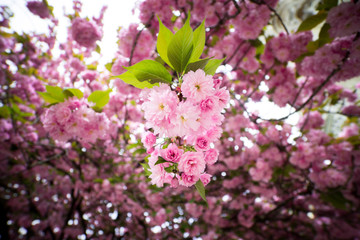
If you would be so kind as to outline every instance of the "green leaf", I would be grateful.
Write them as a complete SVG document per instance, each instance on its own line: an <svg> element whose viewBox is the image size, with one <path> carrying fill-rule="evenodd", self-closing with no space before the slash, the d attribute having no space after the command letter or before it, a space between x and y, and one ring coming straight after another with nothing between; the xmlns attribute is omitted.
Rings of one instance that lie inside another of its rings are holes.
<svg viewBox="0 0 360 240"><path fill-rule="evenodd" d="M140 163L142 166L145 172L145 176L149 176L153 173L150 171L150 168L148 164L149 163Z"/></svg>
<svg viewBox="0 0 360 240"><path fill-rule="evenodd" d="M204 69L205 73L209 75L214 75L217 69L225 59L225 58L221 59L213 59L209 60Z"/></svg>
<svg viewBox="0 0 360 240"><path fill-rule="evenodd" d="M319 4L317 8L317 10L324 10L328 11L333 7L337 6L338 2L338 0L322 0Z"/></svg>
<svg viewBox="0 0 360 240"><path fill-rule="evenodd" d="M99 45L97 43L96 46L95 51L100 54L101 53L101 49Z"/></svg>
<svg viewBox="0 0 360 240"><path fill-rule="evenodd" d="M67 88L69 89L65 89L64 88L63 93L67 98L70 97L75 96L79 99L81 99L83 96L82 90L81 92L79 89L73 88Z"/></svg>
<svg viewBox="0 0 360 240"><path fill-rule="evenodd" d="M64 96L62 88L61 88L57 86L53 86L47 85L46 88L47 93L54 99L55 99L59 102L63 102L65 98L65 96Z"/></svg>
<svg viewBox="0 0 360 240"><path fill-rule="evenodd" d="M159 32L157 42L157 50L160 56L169 66L173 68L173 67L170 62L168 56L168 47L174 35L173 34L166 26L165 27L158 16L159 26Z"/></svg>
<svg viewBox="0 0 360 240"><path fill-rule="evenodd" d="M9 118L10 116L10 112L8 106L4 106L0 107L0 117L3 118Z"/></svg>
<svg viewBox="0 0 360 240"><path fill-rule="evenodd" d="M193 51L191 56L190 61L191 62L197 61L200 57L203 51L205 44L205 19L198 28L194 31L193 40Z"/></svg>
<svg viewBox="0 0 360 240"><path fill-rule="evenodd" d="M180 74L182 74L186 67L191 57L193 49L193 32L190 26L189 20L189 16L186 22L182 28L174 35L168 47L168 58L170 62L173 66L176 71Z"/></svg>
<svg viewBox="0 0 360 240"><path fill-rule="evenodd" d="M164 170L168 173L172 173L174 166L172 165L168 167L163 168L165 169Z"/></svg>
<svg viewBox="0 0 360 240"><path fill-rule="evenodd" d="M98 90L97 90L91 93L88 98L88 101L90 101L96 104L95 107L97 108L101 108L105 106L109 101L110 98L109 93L113 90L109 89L104 91Z"/></svg>
<svg viewBox="0 0 360 240"><path fill-rule="evenodd" d="M55 104L61 102L63 101L60 101L52 96L52 95L46 92L39 92L37 91L38 94L43 98L45 102L52 104Z"/></svg>
<svg viewBox="0 0 360 240"><path fill-rule="evenodd" d="M121 79L123 81L126 83L131 85L135 87L140 89L147 88L151 88L158 85L158 83L152 84L151 83L147 81L142 81L144 82L139 81L135 76L135 75L128 71L120 75L111 77L110 79L117 78Z"/></svg>
<svg viewBox="0 0 360 240"><path fill-rule="evenodd" d="M321 47L326 44L332 42L333 38L331 38L328 32L328 30L332 27L327 23L325 23L322 27L319 33L319 37L318 41L319 41L318 47Z"/></svg>
<svg viewBox="0 0 360 240"><path fill-rule="evenodd" d="M347 210L347 204L348 200L345 198L340 190L332 189L327 192L322 192L320 195L321 199L326 202L328 202L334 206L336 208L344 210Z"/></svg>
<svg viewBox="0 0 360 240"><path fill-rule="evenodd" d="M312 29L325 20L327 16L327 13L322 11L321 10L318 14L314 15L311 16L304 20L300 25L297 30L297 32L300 32L310 30Z"/></svg>
<svg viewBox="0 0 360 240"><path fill-rule="evenodd" d="M195 185L196 188L202 198L206 203L207 204L208 204L206 198L205 192L205 188L201 180L199 179Z"/></svg>
<svg viewBox="0 0 360 240"><path fill-rule="evenodd" d="M110 72L111 72L112 67L114 63L112 62L105 64L105 68Z"/></svg>
<svg viewBox="0 0 360 240"><path fill-rule="evenodd" d="M208 58L206 59L202 59L198 61L190 63L188 65L186 68L185 73L186 73L190 71L194 71L194 72L199 69L204 69L210 59Z"/></svg>
<svg viewBox="0 0 360 240"><path fill-rule="evenodd" d="M167 162L165 159L159 156L157 162L153 165L156 165Z"/></svg>
<svg viewBox="0 0 360 240"><path fill-rule="evenodd" d="M147 81L152 84L160 82L166 83L170 84L172 81L172 77L170 74L163 65L153 60L144 60L140 62L139 62L132 66L128 67L123 67L126 69L135 76L137 80L143 82L143 81Z"/></svg>

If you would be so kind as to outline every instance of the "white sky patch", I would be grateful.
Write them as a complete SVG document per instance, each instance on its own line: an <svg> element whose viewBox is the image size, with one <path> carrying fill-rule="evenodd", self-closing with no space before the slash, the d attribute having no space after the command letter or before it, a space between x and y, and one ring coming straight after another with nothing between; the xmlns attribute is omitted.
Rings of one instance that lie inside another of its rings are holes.
<svg viewBox="0 0 360 240"><path fill-rule="evenodd" d="M103 19L103 39L99 44L102 56L99 62L99 66L103 66L114 58L118 48L117 43L117 31L119 27L126 28L132 23L139 23L138 14L139 16L139 11L132 12L137 2L136 0L105 0L101 1L95 0L83 0L81 17L88 17L91 19L93 16L98 17L101 9L104 5L108 6ZM50 20L40 18L29 11L26 6L26 1L22 0L1 0L1 4L9 7L14 14L10 21L11 30L12 29L18 32L24 32L28 33L33 32L41 34L42 33L48 33L48 25L51 23ZM72 0L48 0L49 5L54 7L53 14L59 21L58 27L56 28L57 34L57 40L63 43L67 41L67 29L70 25L70 20L64 16L64 12L68 14L73 12L72 6L73 6ZM53 54L57 55L56 52Z"/></svg>

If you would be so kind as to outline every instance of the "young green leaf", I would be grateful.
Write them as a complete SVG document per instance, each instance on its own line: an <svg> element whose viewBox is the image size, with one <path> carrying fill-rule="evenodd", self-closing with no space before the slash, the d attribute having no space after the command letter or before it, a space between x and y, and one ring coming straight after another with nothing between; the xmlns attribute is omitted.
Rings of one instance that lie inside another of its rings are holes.
<svg viewBox="0 0 360 240"><path fill-rule="evenodd" d="M180 74L182 74L186 67L191 57L193 49L193 32L190 26L189 20L190 16L184 25L173 37L168 47L168 58L170 62L173 66L176 71Z"/></svg>
<svg viewBox="0 0 360 240"><path fill-rule="evenodd" d="M300 32L310 30L312 29L325 20L327 16L327 13L322 11L315 15L313 15L304 20L300 25L297 30L297 32Z"/></svg>
<svg viewBox="0 0 360 240"><path fill-rule="evenodd" d="M209 60L205 67L204 68L205 73L209 75L214 75L217 69L225 59L225 58L221 59L213 59Z"/></svg>
<svg viewBox="0 0 360 240"><path fill-rule="evenodd" d="M105 106L109 101L110 98L109 93L113 90L109 89L104 91L98 90L97 90L91 93L88 98L88 101L90 101L96 104L95 107L97 108L101 108Z"/></svg>
<svg viewBox="0 0 360 240"><path fill-rule="evenodd" d="M139 82L147 81L153 84L156 83L161 82L170 84L172 81L172 77L170 74L163 65L153 60L144 60L140 62L139 62L132 66L128 67L123 67L126 69L134 75Z"/></svg>
<svg viewBox="0 0 360 240"><path fill-rule="evenodd" d="M131 85L135 87L140 89L147 88L151 88L158 85L158 83L152 84L150 82L146 81L139 81L135 76L135 75L128 71L124 73L123 74L111 77L111 79L118 78L125 82L126 83Z"/></svg>
<svg viewBox="0 0 360 240"><path fill-rule="evenodd" d="M167 162L165 159L159 156L157 162L153 165L156 165Z"/></svg>
<svg viewBox="0 0 360 240"><path fill-rule="evenodd" d="M64 88L63 93L66 97L70 97L75 96L79 99L81 99L83 97L83 93L78 89L74 88L67 88L69 89L65 89Z"/></svg>
<svg viewBox="0 0 360 240"><path fill-rule="evenodd" d="M196 182L195 186L197 190L202 198L206 203L207 204L208 204L206 198L205 192L205 188L201 180L200 179Z"/></svg>
<svg viewBox="0 0 360 240"><path fill-rule="evenodd" d="M169 66L173 68L168 58L168 47L174 35L166 26L165 27L158 16L159 26L159 30L157 42L157 50L160 56Z"/></svg>
<svg viewBox="0 0 360 240"><path fill-rule="evenodd" d="M47 85L46 88L47 93L53 98L58 100L58 102L63 102L65 98L65 96L64 96L62 88L55 86L53 86Z"/></svg>
<svg viewBox="0 0 360 240"><path fill-rule="evenodd" d="M331 189L327 192L323 192L320 194L320 198L324 201L328 202L334 206L336 208L344 210L347 210L347 204L349 201L345 198L340 190L332 189Z"/></svg>
<svg viewBox="0 0 360 240"><path fill-rule="evenodd" d="M194 62L198 60L200 57L203 51L205 44L205 19L198 28L194 31L193 42L193 50L192 55L190 59L190 62Z"/></svg>
<svg viewBox="0 0 360 240"><path fill-rule="evenodd" d="M208 58L206 59L202 59L198 61L190 63L188 65L186 68L185 73L186 73L190 71L194 71L194 72L199 69L204 69L210 59Z"/></svg>
<svg viewBox="0 0 360 240"><path fill-rule="evenodd" d="M63 102L53 96L47 92L39 92L37 91L38 94L43 98L45 102L52 104L57 104L55 103Z"/></svg>

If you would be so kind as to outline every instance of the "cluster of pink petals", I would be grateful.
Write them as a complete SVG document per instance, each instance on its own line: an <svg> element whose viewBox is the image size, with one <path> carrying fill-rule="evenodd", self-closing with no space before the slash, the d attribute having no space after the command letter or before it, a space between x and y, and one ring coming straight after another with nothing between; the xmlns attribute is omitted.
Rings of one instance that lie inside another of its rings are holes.
<svg viewBox="0 0 360 240"><path fill-rule="evenodd" d="M102 38L102 34L99 28L94 24L90 22L85 19L79 18L75 18L72 22L72 26L71 31L72 37L78 44L87 48L91 48L96 46L96 41L101 39Z"/></svg>
<svg viewBox="0 0 360 240"><path fill-rule="evenodd" d="M154 133L148 131L144 136L142 141L147 150L151 155L149 161L152 183L160 187L165 183L169 183L173 187L177 187L179 184L188 187L192 186L200 179L204 185L209 183L211 175L205 173L206 165L211 165L216 162L219 154L217 150L210 147L212 143L216 141L220 138L222 131L220 126L224 118L221 112L228 103L229 99L229 92L225 88L220 88L219 82L210 75L206 75L204 71L200 69L195 72L191 71L184 75L182 85L174 92L169 85L161 84L150 89L146 89L142 91L141 95L144 100L142 107L146 121L146 127L153 129ZM165 148L155 147L156 139L156 134L160 137L171 138L180 140L178 145L173 141ZM175 167L174 172L168 172L164 169L174 165ZM168 162L155 164L160 156Z"/></svg>
<svg viewBox="0 0 360 240"><path fill-rule="evenodd" d="M41 118L45 129L53 139L63 142L67 141L72 138L76 138L84 144L93 143L99 138L104 138L108 131L110 122L105 113L97 113L90 107L86 100L73 97L65 101L52 106L45 111Z"/></svg>

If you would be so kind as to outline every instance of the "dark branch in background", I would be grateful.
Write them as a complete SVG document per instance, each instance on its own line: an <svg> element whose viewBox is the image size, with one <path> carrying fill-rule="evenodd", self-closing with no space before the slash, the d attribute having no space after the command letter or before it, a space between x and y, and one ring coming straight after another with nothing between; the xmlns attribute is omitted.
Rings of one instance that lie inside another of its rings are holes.
<svg viewBox="0 0 360 240"><path fill-rule="evenodd" d="M137 45L138 40L141 34L144 29L150 27L150 23L152 20L154 16L154 14L152 14L150 18L143 28L139 31L135 37L131 51L131 52L129 60L129 66L133 65L132 64L132 60L135 49Z"/></svg>
<svg viewBox="0 0 360 240"><path fill-rule="evenodd" d="M232 57L227 58L224 62L223 64L225 65L226 64L230 62L234 57L240 49L241 47L245 42L246 41L241 41L243 42L239 43L238 47L236 48L234 52L231 56Z"/></svg>
<svg viewBox="0 0 360 240"><path fill-rule="evenodd" d="M234 71L237 70L238 67L241 62L250 50L252 48L251 44L246 50L239 60L238 60L236 64L232 70Z"/></svg>
<svg viewBox="0 0 360 240"><path fill-rule="evenodd" d="M287 35L289 35L289 32L287 28L282 19L275 9L271 7L268 3L263 0L252 0L250 1L256 4L261 5L263 4L267 6L270 11L272 11L279 20L285 31L286 31Z"/></svg>

